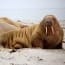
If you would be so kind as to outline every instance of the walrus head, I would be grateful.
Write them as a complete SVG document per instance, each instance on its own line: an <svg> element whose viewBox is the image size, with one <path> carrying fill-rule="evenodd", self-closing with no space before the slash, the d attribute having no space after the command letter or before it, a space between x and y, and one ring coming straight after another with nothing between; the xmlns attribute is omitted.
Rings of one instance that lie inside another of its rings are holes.
<svg viewBox="0 0 65 65"><path fill-rule="evenodd" d="M47 17L46 15L42 21L41 20L40 26L43 31L45 34L45 35L49 36L50 35L54 35L55 33L55 29L56 23L58 27L59 26L56 21L57 21L56 17L52 15L47 15Z"/></svg>
<svg viewBox="0 0 65 65"><path fill-rule="evenodd" d="M45 44L45 48L53 48L57 46L55 45L58 45L61 40L60 38L64 36L61 36L62 34L61 28L57 19L54 15L48 15L43 18L43 19L40 23L40 28L43 36L44 33L44 36L42 37L43 41Z"/></svg>

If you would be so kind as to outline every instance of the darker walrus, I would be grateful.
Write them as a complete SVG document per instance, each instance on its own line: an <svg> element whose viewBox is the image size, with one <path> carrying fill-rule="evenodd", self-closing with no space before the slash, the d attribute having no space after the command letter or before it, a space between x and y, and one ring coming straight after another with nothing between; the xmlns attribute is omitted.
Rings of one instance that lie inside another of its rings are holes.
<svg viewBox="0 0 65 65"><path fill-rule="evenodd" d="M57 19L54 15L48 15L44 17L44 18L40 23L41 35L40 37L40 34L35 34L35 38L34 36L33 39L32 43L33 47L36 47L41 46L42 48L47 49L61 49L62 47L63 33L63 31L60 25L58 20ZM36 35L37 35L37 36L36 37ZM41 44L42 45L40 45L40 44Z"/></svg>

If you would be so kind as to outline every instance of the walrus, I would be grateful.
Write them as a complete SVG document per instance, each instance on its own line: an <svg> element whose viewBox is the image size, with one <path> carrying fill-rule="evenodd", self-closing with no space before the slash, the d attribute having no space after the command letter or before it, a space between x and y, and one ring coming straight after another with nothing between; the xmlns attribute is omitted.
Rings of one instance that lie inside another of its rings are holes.
<svg viewBox="0 0 65 65"><path fill-rule="evenodd" d="M17 27L13 25L11 25L5 22L0 22L0 34L3 33L13 30L17 30Z"/></svg>
<svg viewBox="0 0 65 65"><path fill-rule="evenodd" d="M32 43L33 43L33 47L36 47L38 42L38 46L41 42L43 48L46 49L61 49L62 47L62 43L63 37L64 35L63 30L60 25L58 20L57 19L54 15L47 15L47 17L46 15L40 23L40 24L39 28L41 29L41 32L40 30L41 34L36 34L35 32L34 36L35 34L35 37L33 36L34 37ZM38 36L36 36L36 35L37 35ZM40 35L42 36L39 36ZM38 38L38 39L37 40L37 38ZM39 39L40 38L42 39ZM40 40L40 41L39 42L39 40Z"/></svg>
<svg viewBox="0 0 65 65"><path fill-rule="evenodd" d="M25 26L22 22L14 21L6 17L1 17L0 20L0 22L5 22L11 25L13 25L17 27L18 28L23 28L28 26L26 24Z"/></svg>
<svg viewBox="0 0 65 65"><path fill-rule="evenodd" d="M31 26L25 27L21 29L7 32L0 35L0 45L1 45L5 48L12 48L16 49L23 48L35 48L50 49L61 49L62 47L63 33L63 31L60 25L58 20L57 19L54 15L48 15L46 16L45 16L39 24L35 24Z"/></svg>

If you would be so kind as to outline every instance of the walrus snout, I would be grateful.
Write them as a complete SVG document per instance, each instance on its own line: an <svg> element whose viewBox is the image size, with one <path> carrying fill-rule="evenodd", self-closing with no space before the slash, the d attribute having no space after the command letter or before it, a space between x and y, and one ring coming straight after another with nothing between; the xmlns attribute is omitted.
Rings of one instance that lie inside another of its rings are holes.
<svg viewBox="0 0 65 65"><path fill-rule="evenodd" d="M51 26L52 25L52 21L48 20L47 22L46 20L47 26Z"/></svg>

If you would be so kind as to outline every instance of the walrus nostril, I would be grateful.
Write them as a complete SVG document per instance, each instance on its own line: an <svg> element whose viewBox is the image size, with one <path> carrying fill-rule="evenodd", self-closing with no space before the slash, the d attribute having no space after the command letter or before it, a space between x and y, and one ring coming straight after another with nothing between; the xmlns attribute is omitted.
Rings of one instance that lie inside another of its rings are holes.
<svg viewBox="0 0 65 65"><path fill-rule="evenodd" d="M52 22L50 21L46 21L47 25L52 25Z"/></svg>

